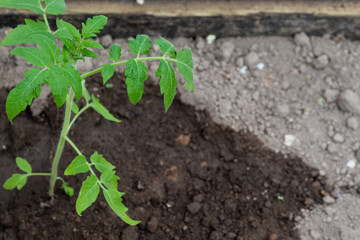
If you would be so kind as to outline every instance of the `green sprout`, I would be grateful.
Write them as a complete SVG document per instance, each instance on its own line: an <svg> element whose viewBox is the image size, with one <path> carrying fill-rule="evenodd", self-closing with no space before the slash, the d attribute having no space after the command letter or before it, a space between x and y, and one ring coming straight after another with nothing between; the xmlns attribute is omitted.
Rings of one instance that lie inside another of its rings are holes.
<svg viewBox="0 0 360 240"><path fill-rule="evenodd" d="M59 18L56 19L56 28L54 32L50 27L47 17L48 14L55 15L62 14L66 8L64 0L0 0L0 7L31 10L42 16L43 21L26 19L24 25L19 25L10 32L0 44L0 46L26 44L36 44L38 47L16 47L10 53L26 59L30 64L36 66L24 74L25 79L9 92L6 102L6 111L9 121L13 124L13 119L30 105L34 99L39 97L43 85L49 86L57 107L65 107L63 124L50 173L34 172L28 161L20 157L16 158L16 164L22 172L13 174L4 184L4 188L10 190L16 188L20 190L26 184L28 177L37 176L45 176L50 177L49 196L54 197L55 184L57 180L62 181L62 188L67 195L74 196L74 190L58 173L58 167L65 143L69 144L77 154L65 171L65 176L83 173L87 175L83 182L76 201L76 210L79 215L95 202L101 190L106 201L111 208L122 220L131 225L135 225L140 222L133 220L126 214L128 210L122 202L123 192L118 191L118 182L120 178L116 175L115 166L105 159L103 155L95 151L91 156L85 156L67 134L81 114L91 108L107 120L117 123L121 122L106 109L95 96L91 96L86 87L86 78L100 72L105 86L111 88L112 84L106 82L114 75L115 67L122 65L126 66L125 72L128 97L131 103L135 104L139 102L143 95L144 83L148 78L145 61L160 61L159 67L156 73L156 77L160 77L160 91L164 96L165 113L167 112L174 99L177 88L177 81L173 66L176 65L180 73L185 79L184 88L194 92L192 53L190 49L176 50L175 46L164 38L157 39L153 41L161 50L162 55L155 57L147 57L152 47L152 41L148 35L137 35L135 39L130 39L128 46L134 57L120 61L121 55L121 48L117 43L111 46L109 54L109 62L94 70L80 74L76 67L78 61L85 61L85 57L92 58L99 57L91 49L104 49L101 44L93 40L106 25L108 18L102 15L95 16L82 23L82 29L78 30L71 24ZM77 106L81 98L86 104L81 109ZM57 39L63 44L59 49L55 43Z"/></svg>

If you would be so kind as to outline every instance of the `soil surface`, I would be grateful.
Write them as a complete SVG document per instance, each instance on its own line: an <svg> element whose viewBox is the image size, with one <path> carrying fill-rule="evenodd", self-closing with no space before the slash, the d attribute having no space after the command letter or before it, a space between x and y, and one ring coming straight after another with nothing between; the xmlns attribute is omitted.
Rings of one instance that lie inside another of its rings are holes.
<svg viewBox="0 0 360 240"><path fill-rule="evenodd" d="M195 111L193 107L182 104L176 100L168 113L164 114L162 98L158 93L158 86L147 84L145 96L138 106L132 106L127 98L123 77L111 80L115 87L108 89L101 86L101 79L95 78L90 81L90 88L112 112L124 122L117 124L106 121L92 111L85 112L69 136L87 156L97 150L116 166L118 174L121 178L119 189L126 192L124 203L128 206L130 216L142 221L137 227L130 227L123 223L109 208L102 197L79 217L75 211L75 198L68 198L58 186L56 193L57 197L53 206L48 206L46 196L48 184L47 178L33 177L21 191L1 191L0 239L144 239L148 240L169 239L268 239L272 234L280 239L299 239L299 235L294 229L295 223L294 219L302 208L310 208L316 203L322 203L322 193L332 191L329 187L324 187L325 181L318 171L305 165L300 159L294 156L284 156L268 149L249 132L236 132L228 128L215 124L205 111ZM17 155L29 160L35 171L50 169L50 157L54 152L62 117L62 110L57 110L53 101L38 117L32 117L30 110L20 115L12 127L4 116L0 122L2 137L6 139L6 148L1 151L2 166L0 174L2 182L15 171L14 160ZM60 168L61 173L75 156L74 151L66 146ZM86 175L66 178L77 192ZM3 112L7 90L1 89L1 112ZM277 198L282 195L283 201Z"/></svg>
<svg viewBox="0 0 360 240"><path fill-rule="evenodd" d="M318 204L310 209L302 209L298 217L294 211L295 227L286 234L297 230L302 240L358 240L360 235L360 184L360 86L359 81L360 65L358 60L360 53L360 42L348 40L341 35L334 37L327 35L316 37L300 33L290 38L280 37L256 37L222 38L209 45L204 38L187 39L179 37L171 40L177 48L191 47L194 57L196 90L195 94L188 93L179 86L181 102L194 106L198 110L206 110L209 114L205 121L213 121L223 126L228 126L236 132L243 131L254 134L269 148L276 152L299 156L307 164L319 170L319 183L326 176L328 183L334 185L334 190L320 196L325 204ZM12 131L4 115L0 115L2 124L0 137L1 159L8 159L0 167L1 172L0 181L4 181L16 168L14 161L15 156L29 156L30 160L38 170L50 169L51 156L55 147L61 116L60 112L44 115L48 110L48 103L53 101L47 89L42 89L42 95L25 115L27 120L18 120L29 123L33 121L40 123L31 127L36 133L41 128L41 118L50 125L48 138L39 137L36 146L28 141L28 136L24 136L21 123L15 124ZM13 47L0 47L0 74L1 104L5 103L5 95L17 82L23 79L23 75L29 67L21 58L7 55ZM30 185L20 192L0 190L1 210L10 212L8 204L25 191L29 191L23 196L33 196L37 209L42 196L46 196L47 179L34 179L34 184L42 187L29 190ZM131 178L121 173L122 191L126 191L126 202L130 210L130 214L134 214L133 196L149 190L152 181L144 182L136 172ZM132 57L126 46L128 39L116 38L106 35L97 39L107 48L113 43L118 43L123 47L122 52L124 58ZM186 221L185 215L189 211L187 204L200 201L190 197L183 210L174 212L170 217L175 219L180 211L185 217L175 225L186 231L197 224ZM98 60L79 65L80 72L85 72L108 62L106 51L101 51ZM133 232L143 234L141 229L147 229L147 219L142 227L121 229L121 224L115 235L115 239L121 237L120 229L124 236ZM227 228L218 214L220 228L200 226L210 232L215 231L214 239L223 226L230 232L236 227ZM157 226L156 231L160 231L162 224L172 223L168 218L165 222L158 221L161 216L155 215L156 219L151 224ZM194 134L180 129L172 141L182 135L191 135L189 148L194 138ZM156 62L146 63L150 71L149 75L154 76L158 66ZM93 150L101 151L99 142L108 141L108 137L100 139L95 135L91 135L98 144ZM65 213L75 218L74 202L65 202L73 208ZM198 213L186 215L192 219L204 214L202 203ZM12 218L8 215L4 215L5 219L1 226L8 226ZM237 225L238 229L235 238L242 239L241 232L244 225ZM159 49L155 45L151 57L160 54ZM159 116L166 117L176 111L174 106L166 116L162 111ZM161 215L171 210L165 202ZM220 160L219 168L232 163ZM259 230L266 226L263 222L254 232L262 234ZM147 211L152 211L152 201L148 206L142 207ZM283 236L275 230L283 228L274 227L270 232ZM10 233L14 230L2 227L2 232ZM9 29L2 29L0 33L1 39ZM22 142L21 146L14 145L8 150L13 142ZM73 156L65 156L65 162L70 162ZM166 165L162 173L175 164ZM146 172L146 177L154 169L148 168ZM117 116L124 118L122 112L116 112ZM165 184L165 192L167 197L169 187ZM115 158L109 155L109 160L113 162ZM81 176L75 184L79 187ZM65 198L59 190L58 197ZM196 209L196 205L190 205L190 209ZM285 204L287 196L284 201L274 202ZM104 104L110 107L114 102ZM151 37L159 37L154 32ZM314 199L305 202L312 204ZM195 115L205 116L203 112ZM82 128L80 123L75 129ZM53 206L48 212L55 211ZM80 144L80 139L76 139L76 143ZM39 149L48 149L44 153ZM207 193L198 193L208 197ZM193 194L190 190L185 194ZM236 209L244 209L237 205ZM222 175L216 174L215 179ZM136 235L140 240L142 235ZM238 194L242 197L247 194ZM46 159L40 161L34 159Z"/></svg>

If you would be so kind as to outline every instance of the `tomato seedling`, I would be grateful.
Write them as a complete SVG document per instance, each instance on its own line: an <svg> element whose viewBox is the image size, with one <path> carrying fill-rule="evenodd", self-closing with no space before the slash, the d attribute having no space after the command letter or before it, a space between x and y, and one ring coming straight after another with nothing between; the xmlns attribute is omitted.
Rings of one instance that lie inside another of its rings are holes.
<svg viewBox="0 0 360 240"><path fill-rule="evenodd" d="M135 57L120 61L121 55L121 47L115 43L110 47L109 58L110 62L105 64L100 68L81 74L76 67L77 61L86 61L85 57L92 58L98 57L91 49L104 49L102 45L93 39L107 23L107 17L102 15L87 19L80 31L71 24L61 19L56 18L56 30L52 31L48 22L47 14L58 15L63 13L66 8L64 0L0 0L0 7L32 10L41 15L43 20L35 20L26 19L24 25L19 25L4 38L0 45L35 44L31 47L16 47L10 53L24 58L35 67L24 74L25 79L9 92L6 102L6 113L10 122L31 103L33 99L39 97L42 85L48 85L58 108L65 106L65 112L63 124L50 173L34 172L28 161L20 157L16 158L16 165L24 172L13 174L4 184L5 189L20 189L26 184L28 177L37 176L50 176L49 196L53 197L56 180L61 180L64 192L70 196L74 196L74 190L58 173L58 166L66 141L78 154L66 169L63 175L73 175L86 172L87 176L83 182L76 201L76 210L79 215L96 201L101 189L108 204L121 219L132 226L140 222L133 220L127 215L127 209L122 202L123 192L118 191L118 182L119 178L116 174L114 165L107 161L103 155L95 152L89 157L85 157L68 135L69 131L81 114L91 108L108 120L118 123L121 121L116 118L102 105L98 99L90 95L86 87L86 78L101 71L104 86L113 75L117 66L126 65L125 73L128 97L132 104L138 103L143 96L144 82L148 79L147 70L144 61L158 60L160 64L155 77L161 77L159 84L161 92L164 96L165 113L168 110L175 96L177 85L173 64L175 64L186 82L184 88L194 92L192 53L190 49L177 50L173 44L162 38L153 41L159 47L163 55L156 57L145 57L152 49L150 36L137 34L136 39L130 39L128 46ZM77 102L83 97L86 105L79 110ZM60 48L54 43L57 39L62 43Z"/></svg>

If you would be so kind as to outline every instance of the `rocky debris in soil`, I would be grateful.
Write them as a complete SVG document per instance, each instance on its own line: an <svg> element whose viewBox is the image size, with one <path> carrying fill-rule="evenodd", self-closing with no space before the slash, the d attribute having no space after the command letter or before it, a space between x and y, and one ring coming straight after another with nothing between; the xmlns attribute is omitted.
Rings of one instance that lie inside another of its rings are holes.
<svg viewBox="0 0 360 240"><path fill-rule="evenodd" d="M360 235L360 216L359 212L354 210L360 203L359 198L350 194L342 194L335 203L329 206L323 206L316 208L311 211L306 210L302 212L304 219L300 218L297 227L301 233L302 239L325 239L348 240L357 240Z"/></svg>
<svg viewBox="0 0 360 240"><path fill-rule="evenodd" d="M339 91L334 89L326 89L324 92L324 96L327 102L330 103L334 102L336 101L338 97Z"/></svg>
<svg viewBox="0 0 360 240"><path fill-rule="evenodd" d="M356 114L360 114L360 99L358 93L357 93L352 90L348 89L340 93L338 100L338 105L340 109L346 112L348 112Z"/></svg>
<svg viewBox="0 0 360 240"><path fill-rule="evenodd" d="M347 119L347 125L350 129L354 130L358 129L359 125L359 123L356 117L351 117Z"/></svg>
<svg viewBox="0 0 360 240"><path fill-rule="evenodd" d="M126 228L122 231L121 238L121 240L137 240L139 238L139 234L137 230L137 228L138 227L130 226Z"/></svg>
<svg viewBox="0 0 360 240"><path fill-rule="evenodd" d="M302 46L306 47L310 49L311 46L310 39L306 34L307 33L302 32L300 33L299 33L294 36L294 40L295 42L298 46Z"/></svg>
<svg viewBox="0 0 360 240"><path fill-rule="evenodd" d="M312 61L313 67L318 70L323 69L327 66L329 62L329 57L324 54L323 54L319 56Z"/></svg>
<svg viewBox="0 0 360 240"><path fill-rule="evenodd" d="M247 56L246 54L245 60L245 64L250 67L254 67L260 60L258 56L255 52L251 51Z"/></svg>
<svg viewBox="0 0 360 240"><path fill-rule="evenodd" d="M104 36L103 35L100 39L100 43L105 47L103 48L107 48L111 47L112 43L113 43L113 39L112 39L111 35L108 34Z"/></svg>
<svg viewBox="0 0 360 240"><path fill-rule="evenodd" d="M158 227L159 223L158 219L155 217L151 217L147 224L147 229L149 232L154 233Z"/></svg>

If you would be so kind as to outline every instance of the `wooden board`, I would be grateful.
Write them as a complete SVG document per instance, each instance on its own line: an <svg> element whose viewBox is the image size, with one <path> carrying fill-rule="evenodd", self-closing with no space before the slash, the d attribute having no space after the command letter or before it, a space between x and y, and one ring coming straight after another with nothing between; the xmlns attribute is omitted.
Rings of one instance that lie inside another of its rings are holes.
<svg viewBox="0 0 360 240"><path fill-rule="evenodd" d="M87 17L97 14L106 14L109 18L109 23L103 32L119 37L125 37L134 36L139 33L143 33L151 35L160 35L168 37L182 36L187 37L205 36L212 34L222 37L269 35L278 35L289 36L301 30L313 35L334 34L342 34L349 38L360 39L360 1L310 1L306 0L286 1L273 0L263 1L221 1L203 0L197 1L183 0L179 1L145 0L145 5L140 5L133 1L124 0L114 1L79 1L72 0L67 3L68 10L62 18L79 26L79 22L85 21ZM26 11L17 11L5 9L0 9L0 27L9 26L15 26L20 23L27 17L35 18Z"/></svg>

